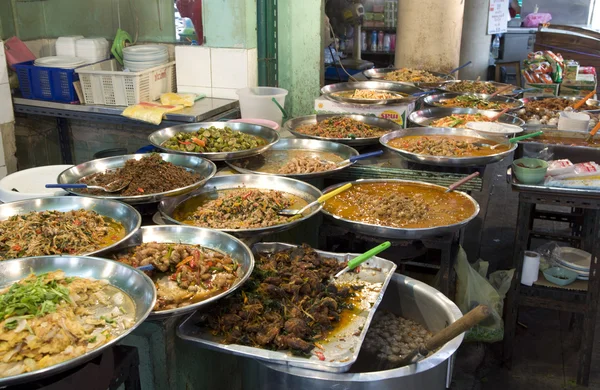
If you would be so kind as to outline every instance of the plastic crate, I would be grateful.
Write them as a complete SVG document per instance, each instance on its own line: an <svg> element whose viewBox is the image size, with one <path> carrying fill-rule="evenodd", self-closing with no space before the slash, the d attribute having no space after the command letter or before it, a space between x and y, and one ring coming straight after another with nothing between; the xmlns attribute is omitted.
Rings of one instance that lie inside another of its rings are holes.
<svg viewBox="0 0 600 390"><path fill-rule="evenodd" d="M79 76L75 73L75 69L69 69L42 67L33 65L35 61L28 61L13 65L18 77L21 92L23 97L31 99L37 99L68 103L77 102L78 98L73 85L74 82L79 80Z"/></svg>
<svg viewBox="0 0 600 390"><path fill-rule="evenodd" d="M165 92L175 92L176 84L175 61L139 72L124 72L122 67L116 60L112 59L76 69L80 79L86 105L93 104L116 106L128 106L143 102L148 102L156 100Z"/></svg>

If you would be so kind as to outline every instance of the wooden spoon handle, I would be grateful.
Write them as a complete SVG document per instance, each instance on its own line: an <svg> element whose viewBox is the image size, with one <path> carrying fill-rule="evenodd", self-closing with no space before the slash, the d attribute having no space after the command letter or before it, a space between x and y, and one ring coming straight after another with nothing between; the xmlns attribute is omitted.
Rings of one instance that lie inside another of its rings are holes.
<svg viewBox="0 0 600 390"><path fill-rule="evenodd" d="M479 305L458 320L434 335L433 337L426 341L420 351L421 353L425 352L428 353L440 347L485 319L490 315L489 307L485 305Z"/></svg>
<svg viewBox="0 0 600 390"><path fill-rule="evenodd" d="M577 110L583 106L587 101L589 99L594 96L594 94L597 92L594 90L590 92L585 96L585 97L576 103L573 107L574 110Z"/></svg>
<svg viewBox="0 0 600 390"><path fill-rule="evenodd" d="M495 92L490 95L488 99L489 101L489 99L502 93L514 88L514 86L510 85L499 89Z"/></svg>
<svg viewBox="0 0 600 390"><path fill-rule="evenodd" d="M589 137L593 137L600 129L600 120L591 131L589 134Z"/></svg>
<svg viewBox="0 0 600 390"><path fill-rule="evenodd" d="M449 192L453 191L460 186L473 179L477 177L481 174L479 173L481 172L477 171L473 173L448 186L448 190L445 192Z"/></svg>
<svg viewBox="0 0 600 390"><path fill-rule="evenodd" d="M508 107L504 109L495 116L490 119L490 122L495 122L503 115L511 109L511 107Z"/></svg>

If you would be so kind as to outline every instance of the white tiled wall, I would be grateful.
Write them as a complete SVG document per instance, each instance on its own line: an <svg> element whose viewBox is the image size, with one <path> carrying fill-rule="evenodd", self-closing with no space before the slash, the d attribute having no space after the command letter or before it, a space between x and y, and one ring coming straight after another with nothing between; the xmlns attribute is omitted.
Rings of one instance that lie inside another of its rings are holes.
<svg viewBox="0 0 600 390"><path fill-rule="evenodd" d="M8 81L8 73L4 48L3 41L0 39L0 124L9 123L14 121L14 116L10 89ZM6 163L3 145L0 136L0 178L6 176L7 172Z"/></svg>
<svg viewBox="0 0 600 390"><path fill-rule="evenodd" d="M202 93L209 97L231 99L237 99L236 90L247 87L257 86L258 78L257 49L210 48L198 46L177 46L175 50L178 92L185 92Z"/></svg>

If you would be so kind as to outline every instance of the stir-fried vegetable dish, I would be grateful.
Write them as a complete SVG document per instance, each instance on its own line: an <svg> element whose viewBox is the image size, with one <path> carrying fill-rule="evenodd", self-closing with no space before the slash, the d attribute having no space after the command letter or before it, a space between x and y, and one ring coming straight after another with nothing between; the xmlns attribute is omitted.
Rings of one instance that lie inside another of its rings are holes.
<svg viewBox="0 0 600 390"><path fill-rule="evenodd" d="M511 103L495 101L480 98L476 96L468 95L462 95L454 98L446 99L440 101L437 105L444 107L474 108L478 109L489 110L503 110L506 108L512 108L516 107L515 104Z"/></svg>
<svg viewBox="0 0 600 390"><path fill-rule="evenodd" d="M110 218L100 215L94 211L81 210L67 212L53 211L30 212L26 214L12 216L5 220L0 222L0 260L24 257L67 254L73 255L89 253L113 244L125 236L125 228L119 223Z"/></svg>
<svg viewBox="0 0 600 390"><path fill-rule="evenodd" d="M258 253L255 268L250 278L239 291L225 298L206 315L205 322L215 336L221 337L224 343L233 343L274 350L290 350L294 353L305 355L315 348L319 340L327 339L328 333L339 323L342 316L353 309L351 301L358 287L352 286L337 287L330 278L346 265L334 259L321 256L307 245L273 253Z"/></svg>
<svg viewBox="0 0 600 390"><path fill-rule="evenodd" d="M421 83L432 83L441 82L445 80L441 77L436 76L429 72L424 70L405 68L401 69L395 70L384 75L385 80L402 82Z"/></svg>
<svg viewBox="0 0 600 390"><path fill-rule="evenodd" d="M119 261L135 267L146 265L153 265L155 270L149 272L157 288L157 300L154 310L158 311L187 306L209 298L229 289L238 279L238 264L229 256L213 250L196 245L151 242L142 244L114 257Z"/></svg>
<svg viewBox="0 0 600 390"><path fill-rule="evenodd" d="M113 187L118 188L128 183L126 187L117 192L107 193L101 190L89 189L82 190L81 192L96 195L111 195L134 196L162 193L191 185L201 180L200 175L191 172L183 168L163 160L159 154L152 154L139 160L133 159L127 160L124 166L115 170L102 173L97 173L85 177L78 182L108 188Z"/></svg>
<svg viewBox="0 0 600 390"><path fill-rule="evenodd" d="M490 118L482 114L478 113L476 114L458 114L452 115L431 121L430 125L428 126L435 127L465 128L468 122L489 122Z"/></svg>
<svg viewBox="0 0 600 390"><path fill-rule="evenodd" d="M391 182L360 183L354 185L349 189L325 202L324 209L334 215L345 219L370 224L398 228L429 228L454 224L461 222L473 215L476 209L472 202L465 196L457 192L445 193L443 189L415 183Z"/></svg>
<svg viewBox="0 0 600 390"><path fill-rule="evenodd" d="M235 131L228 127L222 128L211 127L209 128L201 128L197 131L193 132L180 132L163 143L162 146L169 149L187 152L204 153L227 152L233 152L247 150L257 148L266 145L266 141L260 137L244 133L240 131Z"/></svg>
<svg viewBox="0 0 600 390"><path fill-rule="evenodd" d="M352 91L335 93L336 96L354 99L371 100L400 99L408 95L396 92L392 93L392 92L373 90L365 90L357 89Z"/></svg>
<svg viewBox="0 0 600 390"><path fill-rule="evenodd" d="M409 152L423 155L453 157L466 157L487 156L503 152L508 150L508 146L504 145L497 146L494 150L490 147L499 144L493 140L462 136L429 135L431 136L407 136L393 139L388 142L389 146Z"/></svg>
<svg viewBox="0 0 600 390"><path fill-rule="evenodd" d="M448 83L445 87L448 90L454 92L466 92L484 94L493 94L497 89L495 85L489 82L462 80L461 81L453 82Z"/></svg>
<svg viewBox="0 0 600 390"><path fill-rule="evenodd" d="M186 224L217 229L243 229L262 228L282 224L292 221L294 217L278 215L278 211L291 207L301 201L292 195L280 191L239 188L239 189L219 191L217 199L203 199L197 208L190 213L185 212L185 203L181 209L177 209L174 214L176 219ZM307 203L303 202L299 208Z"/></svg>
<svg viewBox="0 0 600 390"><path fill-rule="evenodd" d="M304 174L328 171L331 170L336 169L337 167L336 163L330 161L326 161L316 157L302 156L293 158L279 169L277 173L284 174Z"/></svg>
<svg viewBox="0 0 600 390"><path fill-rule="evenodd" d="M307 125L298 127L296 131L300 133L325 138L346 138L351 139L380 137L391 130L388 130L372 126L350 118L341 116L336 116L324 120L314 125Z"/></svg>
<svg viewBox="0 0 600 390"><path fill-rule="evenodd" d="M111 285L107 281L76 277L68 277L60 270L38 275L32 274L20 281L0 290L0 377L12 376L41 369L66 361L84 354L105 344L133 326L135 322L135 305L131 298L119 289Z"/></svg>

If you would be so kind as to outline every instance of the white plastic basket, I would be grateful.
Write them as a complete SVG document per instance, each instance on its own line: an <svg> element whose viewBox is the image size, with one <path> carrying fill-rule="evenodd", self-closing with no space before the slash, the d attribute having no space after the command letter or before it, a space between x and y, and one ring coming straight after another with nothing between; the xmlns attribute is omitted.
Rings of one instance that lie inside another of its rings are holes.
<svg viewBox="0 0 600 390"><path fill-rule="evenodd" d="M94 104L116 106L128 106L143 102L150 102L158 99L162 93L175 92L176 84L175 61L139 72L122 72L123 68L116 60L112 59L76 69L79 76L84 98L86 104Z"/></svg>

